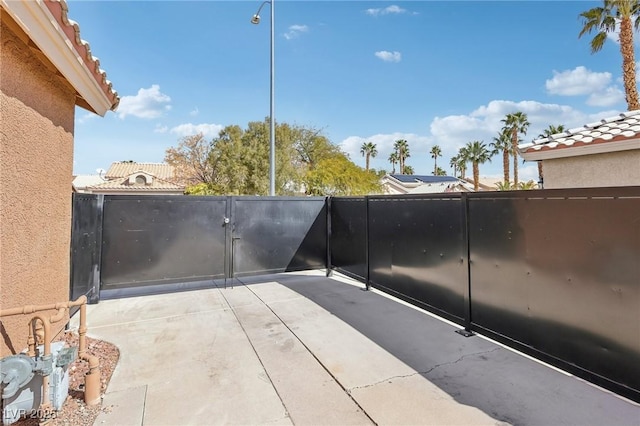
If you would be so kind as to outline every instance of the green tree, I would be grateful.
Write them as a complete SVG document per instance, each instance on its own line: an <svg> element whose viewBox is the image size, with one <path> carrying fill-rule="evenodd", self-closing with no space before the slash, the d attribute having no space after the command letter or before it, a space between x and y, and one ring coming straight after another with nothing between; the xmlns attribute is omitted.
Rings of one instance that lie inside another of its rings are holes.
<svg viewBox="0 0 640 426"><path fill-rule="evenodd" d="M439 167L437 167L435 174L437 176L446 176L447 174L445 170Z"/></svg>
<svg viewBox="0 0 640 426"><path fill-rule="evenodd" d="M403 139L395 141L394 145L394 149L398 156L399 167L400 169L400 174L405 174L405 163L406 159L410 157L409 145L407 141Z"/></svg>
<svg viewBox="0 0 640 426"><path fill-rule="evenodd" d="M592 54L600 51L603 47L608 33L614 32L619 23L619 41L622 58L622 71L625 90L625 96L629 110L640 110L636 78L636 66L634 48L634 37L633 33L640 25L640 6L638 0L604 0L602 6L590 9L580 14L583 21L583 27L579 34L579 38L586 34L596 33L590 44Z"/></svg>
<svg viewBox="0 0 640 426"><path fill-rule="evenodd" d="M396 163L397 165L399 161L399 157L397 152L395 151L389 155L388 161L391 163L392 167L392 171L391 174L395 174L396 172L396 167L395 169Z"/></svg>
<svg viewBox="0 0 640 426"><path fill-rule="evenodd" d="M414 174L414 170L412 166L408 165L405 165L404 168L404 174L408 175L412 175Z"/></svg>
<svg viewBox="0 0 640 426"><path fill-rule="evenodd" d="M511 146L513 158L513 164L514 186L517 187L518 183L518 142L520 141L519 134L525 135L530 124L525 113L519 111L514 113L509 114L501 121L505 124L503 130L510 132L512 138L511 140L512 146Z"/></svg>
<svg viewBox="0 0 640 426"><path fill-rule="evenodd" d="M481 141L473 141L466 144L464 154L466 156L466 160L472 163L474 186L474 191L478 191L479 187L479 165L491 160L492 152L487 147L485 143Z"/></svg>
<svg viewBox="0 0 640 426"><path fill-rule="evenodd" d="M544 129L542 133L537 138L548 138L555 134L561 133L565 131L565 125L559 125L557 126L553 125L549 125L547 129ZM542 161L538 160L537 162L538 172L538 181L542 186L544 179L544 174L543 165Z"/></svg>
<svg viewBox="0 0 640 426"><path fill-rule="evenodd" d="M369 169L370 163L370 159L371 157L375 158L377 155L377 145L371 142L367 142L362 144L360 151L361 154L365 157L365 161L366 165L365 170L368 171Z"/></svg>
<svg viewBox="0 0 640 426"><path fill-rule="evenodd" d="M498 137L494 137L493 141L490 145L493 149L499 152L502 151L503 161L503 175L504 177L503 182L508 185L510 181L510 154L512 150L512 138L511 134L508 129L503 128Z"/></svg>
<svg viewBox="0 0 640 426"><path fill-rule="evenodd" d="M307 194L317 196L333 196L364 195L383 192L382 191L379 179L374 173L370 173L354 164L343 154L337 154L335 156L321 160L314 168L307 173L303 179Z"/></svg>
<svg viewBox="0 0 640 426"><path fill-rule="evenodd" d="M442 156L442 152L440 147L438 145L434 145L431 149L430 152L431 156L434 160L434 169L433 174L437 176L438 169L437 162L437 158Z"/></svg>

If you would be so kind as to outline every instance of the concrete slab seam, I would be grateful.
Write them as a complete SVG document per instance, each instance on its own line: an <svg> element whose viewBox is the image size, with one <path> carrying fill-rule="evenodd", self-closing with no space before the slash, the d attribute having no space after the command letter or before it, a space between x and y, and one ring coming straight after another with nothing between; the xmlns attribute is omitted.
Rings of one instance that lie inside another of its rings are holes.
<svg viewBox="0 0 640 426"><path fill-rule="evenodd" d="M144 396L142 411L142 421L141 426L144 426L145 421L146 409L146 401L148 389L148 385L145 385Z"/></svg>
<svg viewBox="0 0 640 426"><path fill-rule="evenodd" d="M283 408L285 412L285 417L290 419L290 415L287 408L272 379L268 371L258 353L245 328L235 310L228 301L221 289L218 290L236 319L252 349L262 368L271 385L279 399Z"/></svg>
<svg viewBox="0 0 640 426"><path fill-rule="evenodd" d="M264 304L283 325L300 343L327 373L338 385L352 401L374 425L378 426L378 424L350 393L349 391L327 367L321 361L316 355L302 340L270 306L266 303L247 285L244 286L259 300Z"/></svg>
<svg viewBox="0 0 640 426"><path fill-rule="evenodd" d="M425 376L438 368L445 366L453 365L460 362L466 358L473 356L486 354L502 350L502 348L495 348L490 350L466 354L454 361L437 364L431 368L425 371L412 373L412 374L392 376L371 384L358 386L348 389L347 392L351 392L355 390L370 388L383 383L392 381L396 379L400 379L407 378L419 375L421 376Z"/></svg>
<svg viewBox="0 0 640 426"><path fill-rule="evenodd" d="M172 318L177 318L181 317L194 315L205 314L215 312L224 312L229 310L229 308L221 308L217 309L211 309L202 311L182 313L183 314L172 315L161 317L142 319L134 321L129 321L125 322L108 324L100 325L89 325L87 328L91 330L112 327L116 327L125 325L156 321L161 320L166 320ZM77 330L77 327L71 328Z"/></svg>

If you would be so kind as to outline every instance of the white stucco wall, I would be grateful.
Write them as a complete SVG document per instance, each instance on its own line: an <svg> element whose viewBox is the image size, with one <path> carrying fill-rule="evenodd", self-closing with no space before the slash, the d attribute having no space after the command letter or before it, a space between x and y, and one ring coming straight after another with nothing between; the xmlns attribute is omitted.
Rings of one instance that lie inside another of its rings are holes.
<svg viewBox="0 0 640 426"><path fill-rule="evenodd" d="M640 186L640 150L628 150L619 152L587 155L583 156L543 160L544 176L544 189L569 188L635 186Z"/></svg>

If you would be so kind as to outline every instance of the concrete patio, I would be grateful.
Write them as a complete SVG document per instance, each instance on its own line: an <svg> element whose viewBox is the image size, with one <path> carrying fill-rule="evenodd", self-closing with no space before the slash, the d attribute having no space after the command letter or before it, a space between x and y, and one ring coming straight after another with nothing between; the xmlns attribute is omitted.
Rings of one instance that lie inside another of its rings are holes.
<svg viewBox="0 0 640 426"><path fill-rule="evenodd" d="M454 332L459 327L375 291L363 292L361 284L342 277L325 278L323 272L280 275L228 281L226 289L218 280L210 289L102 301L88 308L89 335L115 343L122 352L102 406L114 406L110 413L102 413L96 421L97 425L256 424L286 424L309 425L327 424L478 425L640 425L640 406L479 336L466 338Z"/></svg>

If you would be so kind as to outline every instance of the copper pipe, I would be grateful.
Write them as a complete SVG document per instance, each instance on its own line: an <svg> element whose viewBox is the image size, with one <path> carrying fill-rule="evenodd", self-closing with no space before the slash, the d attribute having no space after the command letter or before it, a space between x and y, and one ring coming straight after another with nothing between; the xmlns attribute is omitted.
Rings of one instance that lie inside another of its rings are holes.
<svg viewBox="0 0 640 426"><path fill-rule="evenodd" d="M89 370L85 377L85 403L88 405L96 405L100 403L100 379L99 360L98 358L87 353L86 340L86 296L81 296L85 300L80 306L80 323L78 332L79 338L79 357L89 363Z"/></svg>
<svg viewBox="0 0 640 426"><path fill-rule="evenodd" d="M88 405L97 405L100 401L100 378L99 359L95 356L91 355L87 353L86 337L86 307L87 299L84 295L73 301L37 306L29 305L18 308L0 310L0 317L6 316L23 315L41 311L56 309L58 312L50 317L47 322L41 315L34 316L29 322L29 336L28 340L29 356L35 356L35 347L36 343L32 327L32 323L36 318L42 322L44 330L44 355L50 354L50 324L60 321L64 317L64 313L68 308L80 306L80 323L78 332L79 336L79 358L88 363L89 371L85 377L85 403ZM47 405L43 401L42 408L50 408L48 381L48 376L43 376L43 399Z"/></svg>
<svg viewBox="0 0 640 426"><path fill-rule="evenodd" d="M30 334L33 325L34 327L34 322L40 321L43 325L44 334L43 338L44 350L44 354L39 355L45 357L43 356L51 355L50 328L50 322L40 315L34 315L29 322ZM49 375L43 376L42 393L42 400L38 411L44 416L51 408L49 393Z"/></svg>

